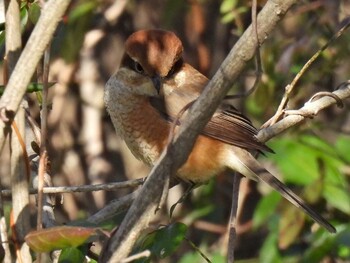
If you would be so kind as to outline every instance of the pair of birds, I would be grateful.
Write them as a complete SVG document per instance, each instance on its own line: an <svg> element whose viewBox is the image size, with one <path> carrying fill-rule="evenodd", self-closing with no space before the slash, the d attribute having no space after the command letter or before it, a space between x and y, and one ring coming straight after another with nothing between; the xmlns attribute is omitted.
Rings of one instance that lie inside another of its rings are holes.
<svg viewBox="0 0 350 263"><path fill-rule="evenodd" d="M179 112L190 103L197 99L208 82L207 78L191 66L185 63L182 58L183 48L182 44L178 37L172 32L160 30L144 30L133 33L125 42L125 52L119 69L106 83L104 100L114 126L117 132L125 141L129 148L136 157L151 166L155 163L168 143L168 139L173 123L177 118ZM246 117L231 106L222 104L213 116L197 139L193 148L186 162L177 172L177 176L184 180L199 183L203 182L223 171L230 170L238 172L250 179L267 183L298 208L300 208L330 232L335 232L335 228L286 186L260 165L250 152L272 151L256 138L257 130ZM181 123L181 118L176 123L177 128Z"/></svg>

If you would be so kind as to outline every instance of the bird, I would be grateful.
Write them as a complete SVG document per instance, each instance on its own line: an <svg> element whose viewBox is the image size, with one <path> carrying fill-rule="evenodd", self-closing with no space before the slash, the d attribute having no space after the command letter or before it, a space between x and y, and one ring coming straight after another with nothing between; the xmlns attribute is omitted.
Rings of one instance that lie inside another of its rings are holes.
<svg viewBox="0 0 350 263"><path fill-rule="evenodd" d="M119 68L106 83L104 93L104 101L114 127L116 131L125 142L135 157L150 166L154 165L167 145L172 129L176 133L187 113L181 114L184 109L199 97L209 80L201 73L189 64L184 61L183 54L184 50L182 42L173 32L160 29L147 29L137 31L130 35L125 42L125 50ZM224 100L197 138L193 148L186 161L177 171L176 176L185 181L197 184L204 183L216 175L226 171L238 172L249 179L266 183L294 205L302 210L331 233L335 233L337 229L331 224L284 184L264 168L252 154L256 153L273 152L270 148L256 138L258 131L249 119Z"/></svg>

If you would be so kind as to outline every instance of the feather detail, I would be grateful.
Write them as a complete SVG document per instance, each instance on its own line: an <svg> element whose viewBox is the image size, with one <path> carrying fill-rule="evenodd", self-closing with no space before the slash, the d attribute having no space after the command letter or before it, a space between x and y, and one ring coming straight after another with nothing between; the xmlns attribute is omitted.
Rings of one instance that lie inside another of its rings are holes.
<svg viewBox="0 0 350 263"><path fill-rule="evenodd" d="M215 113L213 117L208 123L202 133L202 134L216 139L225 143L243 148L249 150L254 150L261 152L265 151L270 152L274 152L270 148L263 143L258 140L256 136L259 131L254 127L249 119L243 115L231 105L222 105L218 112Z"/></svg>

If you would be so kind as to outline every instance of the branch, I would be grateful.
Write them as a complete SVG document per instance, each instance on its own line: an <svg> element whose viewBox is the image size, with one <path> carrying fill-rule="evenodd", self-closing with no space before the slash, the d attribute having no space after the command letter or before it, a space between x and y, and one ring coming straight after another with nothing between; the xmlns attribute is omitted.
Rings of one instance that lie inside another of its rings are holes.
<svg viewBox="0 0 350 263"><path fill-rule="evenodd" d="M60 20L67 8L71 0L62 0L58 1L54 0L49 0L43 9L37 24L34 29L12 73L3 95L0 100L0 153L2 152L7 134L9 125L13 119L13 118L19 107L26 90L27 85L28 85L37 65L54 33Z"/></svg>
<svg viewBox="0 0 350 263"><path fill-rule="evenodd" d="M294 78L291 83L292 84L288 84L285 88L285 92L276 112L274 116L267 121L262 127L267 127L271 125L276 123L279 118L283 115L283 111L285 108L288 102L290 95L296 86L297 83L303 75L308 69L325 50L329 47L331 43L338 39L345 31L350 25L350 20L348 19L344 25L327 41L327 43L320 48L306 63Z"/></svg>
<svg viewBox="0 0 350 263"><path fill-rule="evenodd" d="M25 114L23 105L22 105L12 124L13 127L10 140L10 159L11 181L11 188L13 192L12 197L12 214L13 234L16 236L15 241L16 252L18 261L30 261L31 259L29 248L24 242L24 238L30 229L28 181L28 176L30 172L27 155L25 147ZM5 56L7 59L7 69L5 66L5 72L8 71L8 75L11 76L19 57L22 48L21 35L20 10L19 1L15 0L8 0L6 3L6 18L5 31L6 47ZM7 79L5 79L5 83L7 83ZM22 102L22 97L19 102Z"/></svg>
<svg viewBox="0 0 350 263"><path fill-rule="evenodd" d="M66 187L68 186L54 187L44 187L43 189L43 193L46 194L70 193L78 192L82 192L101 191L103 190L108 191L113 191L117 189L128 188L136 187L142 184L143 184L144 180L143 178L139 179L130 180L122 182L117 182L105 184L87 185L76 186L72 186ZM2 190L1 195L5 197L10 196L12 194L11 190ZM37 189L30 189L30 194L37 194Z"/></svg>
<svg viewBox="0 0 350 263"><path fill-rule="evenodd" d="M148 224L155 213L155 209L158 205L160 192L168 182L169 175L174 175L177 170L185 161L194 144L195 139L199 133L204 127L229 89L236 80L248 62L254 55L257 44L252 31L252 27L249 27L233 48L213 78L206 87L203 92L190 111L174 140L163 153L156 165L152 170L140 193L132 205L120 226L118 230L113 234L101 256L101 262L119 262L128 255L141 232ZM258 32L259 40L262 42L266 39L268 34L273 30L277 23L287 11L298 0L269 0L258 16Z"/></svg>
<svg viewBox="0 0 350 263"><path fill-rule="evenodd" d="M318 112L330 106L337 104L337 100L330 96L324 96L312 102L307 102L301 109L297 110L295 114L291 114L287 116L283 119L275 124L269 127L263 129L259 131L258 138L260 141L265 142L274 137L280 134L289 128L298 124L306 119L314 116L318 114ZM332 92L335 96L342 100L350 97L350 80L340 85L339 89Z"/></svg>
<svg viewBox="0 0 350 263"><path fill-rule="evenodd" d="M141 190L142 189L138 189L133 192L120 198L120 199L113 201L109 204L87 219L88 222L96 224L99 224L106 221L107 220L112 218L117 214L126 211L131 206L133 202L139 194Z"/></svg>

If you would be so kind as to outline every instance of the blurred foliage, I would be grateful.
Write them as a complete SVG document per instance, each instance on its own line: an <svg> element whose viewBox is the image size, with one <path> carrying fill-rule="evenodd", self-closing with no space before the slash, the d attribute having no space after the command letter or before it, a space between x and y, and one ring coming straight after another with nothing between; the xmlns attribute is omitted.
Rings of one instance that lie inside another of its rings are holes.
<svg viewBox="0 0 350 263"><path fill-rule="evenodd" d="M246 6L239 6L238 0L225 0L221 2L220 10L222 17L221 22L224 23L229 23L238 18L240 14L247 12L250 9Z"/></svg>
<svg viewBox="0 0 350 263"><path fill-rule="evenodd" d="M88 249L86 247L82 248L69 247L62 250L58 259L58 262L61 263L67 263L84 262L86 254ZM90 261L88 262L92 262L94 261Z"/></svg>
<svg viewBox="0 0 350 263"><path fill-rule="evenodd" d="M60 50L62 56L66 61L71 63L77 60L84 40L85 34L90 27L93 19L93 15L95 10L99 4L97 0L80 0L82 1L77 1L74 7L69 14L65 25L63 34L64 36L62 43L59 44L62 45L66 48Z"/></svg>
<svg viewBox="0 0 350 263"><path fill-rule="evenodd" d="M327 257L349 260L349 255L346 249L349 241L344 236L348 237L350 224L345 220L350 214L350 198L349 191L350 187L349 178L343 174L342 169L349 165L350 152L345 150L350 144L350 136L339 136L334 144L330 144L316 136L298 134L298 137L281 138L275 139L270 145L277 153L268 157L269 160L273 161L288 184L305 186L301 197L311 204L318 204L317 211L327 211L327 204L341 213L337 220L335 210L327 216L337 227L337 234L330 235L322 228L313 233L307 233L302 231L309 220L303 213L280 198L277 193L272 192L261 199L254 215L254 222L256 226L276 220L277 213L268 210L269 204L272 209L276 206L279 216L278 223L269 224L270 232L261 251L262 262L287 262L287 258L295 258L295 262L318 262ZM278 253L274 250L278 247L282 249ZM305 246L306 242L310 247Z"/></svg>
<svg viewBox="0 0 350 263"><path fill-rule="evenodd" d="M184 241L187 230L187 226L182 223L174 223L160 228L148 234L140 240L138 246L137 244L135 252L141 252L148 249L151 253L151 258L142 259L135 261L138 263L144 263L154 261L158 261L163 258L167 257L173 254L178 248L180 244Z"/></svg>
<svg viewBox="0 0 350 263"><path fill-rule="evenodd" d="M243 214L247 214L249 228L238 235L237 262L350 262L350 152L349 103L345 102L345 110L329 109L315 118L272 140L269 145L276 153L260 159L272 167L274 172L336 226L338 232L332 235L316 225L305 215L282 198L278 193L264 189L258 193L254 185L249 191L255 192L254 202L245 204L242 208ZM59 111L64 132L57 140L61 145L67 135L80 139L67 150L53 149L49 157L59 163L59 167L64 165L62 153L76 151L83 160L80 164L85 177L78 181L78 165L72 165L74 170L69 172L62 168L68 175L74 174L74 180L63 180L67 183L86 182L90 183L87 170L92 158L87 154L79 136L82 124L82 108L87 104L77 89L82 81L77 77L81 60L81 51L87 31L99 29L105 35L93 50L102 83L115 71L123 50L123 40L136 29L160 27L176 31L184 42L186 59L198 69L203 63L203 49L211 66L206 73L215 71L240 35L250 23L250 1L237 0L151 1L130 0L116 22L105 21L104 13L114 1L77 0L72 3L57 32L52 44L52 52L56 61L63 60L62 67L55 70L57 75L73 64L75 69L65 90L58 92L66 101L72 101L74 106L62 104L68 113L66 119ZM239 102L242 109L258 126L274 114L287 85L305 64L337 31L344 18L350 14L347 1L311 1L306 0L292 9L271 36L261 47L261 55L263 74L258 89L248 98ZM161 215L156 230L141 237L134 249L134 253L149 249L152 253L152 257L137 262L162 261L188 263L204 262L206 258L216 263L225 262L225 233L210 228L198 230L197 221L205 221L225 229L230 212L231 177L220 176L194 191L193 195L174 211L175 216L169 220L167 213ZM288 109L298 109L315 93L322 90L331 91L349 77L350 33L346 33L327 48L300 80L289 101ZM21 1L21 22L23 39L26 40L39 18L41 10L40 1ZM104 159L112 168L123 166L116 159L120 152L120 146L110 150L115 135L114 131L104 118L103 135ZM81 262L87 253L87 245L66 247L61 254L59 262ZM235 87L235 92L241 93L249 89L255 76L255 64L251 62ZM74 200L78 214L92 214L91 199L84 198ZM42 85L33 81L27 92L40 92L34 100L40 104ZM4 47L5 27L0 24L0 46ZM118 215L118 219L106 222L111 230L123 217ZM263 7L265 1L258 1L259 9ZM49 244L55 247L60 241L53 241ZM114 182L116 172L111 172ZM67 221L71 222L68 216L63 213ZM248 210L255 210L250 216ZM55 131L58 125L50 128ZM67 119L72 121L71 127Z"/></svg>
<svg viewBox="0 0 350 263"><path fill-rule="evenodd" d="M43 90L43 84L37 83L33 83L35 82L28 84L27 91L28 93L39 92ZM3 94L5 87L4 85L0 85L0 97ZM53 82L49 83L48 82L48 87L50 88L54 85L56 84ZM39 103L41 104L40 100Z"/></svg>

